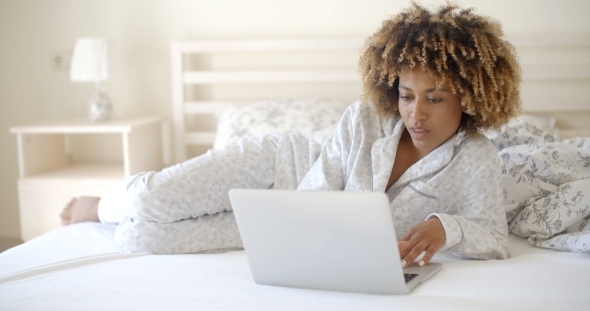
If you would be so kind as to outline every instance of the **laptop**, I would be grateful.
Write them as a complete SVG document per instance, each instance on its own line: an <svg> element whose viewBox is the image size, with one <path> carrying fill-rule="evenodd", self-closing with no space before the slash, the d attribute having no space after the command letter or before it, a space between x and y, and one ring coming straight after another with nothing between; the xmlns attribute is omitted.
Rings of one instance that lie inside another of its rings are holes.
<svg viewBox="0 0 590 311"><path fill-rule="evenodd" d="M233 189L228 192L254 281L259 284L311 289L379 294L406 294L440 270L442 265L434 262L420 268L415 262L408 268L402 268L388 197L383 192L306 191Z"/></svg>

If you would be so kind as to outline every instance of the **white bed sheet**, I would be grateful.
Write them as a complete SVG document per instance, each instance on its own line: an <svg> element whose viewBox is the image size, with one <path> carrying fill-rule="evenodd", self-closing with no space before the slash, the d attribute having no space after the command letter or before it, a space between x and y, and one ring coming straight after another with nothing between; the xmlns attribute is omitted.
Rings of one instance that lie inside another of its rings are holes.
<svg viewBox="0 0 590 311"><path fill-rule="evenodd" d="M114 243L113 232L115 227L96 223L82 223L59 228L0 254L0 310L192 310L196 309L219 310L377 310L381 309L422 310L587 310L590 305L590 255L531 247L525 239L511 235L512 258L501 261L458 260L442 254L436 256L434 260L445 264L441 272L406 296L388 296L309 290L258 285L253 282L244 251L216 254L169 255L123 254Z"/></svg>

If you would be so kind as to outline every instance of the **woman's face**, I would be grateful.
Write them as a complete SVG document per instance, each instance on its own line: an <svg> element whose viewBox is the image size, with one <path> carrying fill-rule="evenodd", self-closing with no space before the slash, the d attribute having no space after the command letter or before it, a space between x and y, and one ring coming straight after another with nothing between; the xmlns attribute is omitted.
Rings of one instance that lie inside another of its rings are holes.
<svg viewBox="0 0 590 311"><path fill-rule="evenodd" d="M413 70L409 70L399 76L399 110L403 121L412 139L414 146L419 150L421 154L425 155L432 151L452 137L457 132L461 122L462 110L460 104L460 98L451 92L447 84L443 84L441 89L436 90L436 80L420 69L415 67Z"/></svg>

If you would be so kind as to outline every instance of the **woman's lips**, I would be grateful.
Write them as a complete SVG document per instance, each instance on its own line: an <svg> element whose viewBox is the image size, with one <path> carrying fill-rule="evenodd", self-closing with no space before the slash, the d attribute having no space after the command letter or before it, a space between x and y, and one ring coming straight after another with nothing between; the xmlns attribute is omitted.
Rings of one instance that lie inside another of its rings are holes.
<svg viewBox="0 0 590 311"><path fill-rule="evenodd" d="M413 137L417 139L423 138L429 134L429 130L419 127L411 127L410 130L412 134Z"/></svg>

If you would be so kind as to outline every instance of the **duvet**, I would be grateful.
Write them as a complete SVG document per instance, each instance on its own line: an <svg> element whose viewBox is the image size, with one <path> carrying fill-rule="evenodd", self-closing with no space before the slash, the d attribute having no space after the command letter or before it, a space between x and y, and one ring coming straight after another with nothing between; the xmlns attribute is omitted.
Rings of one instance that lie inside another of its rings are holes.
<svg viewBox="0 0 590 311"><path fill-rule="evenodd" d="M556 136L526 122L506 127L498 134L488 135L497 149L503 166L504 201L510 232L525 238L534 246L574 252L590 253L590 138L575 138L562 141Z"/></svg>

